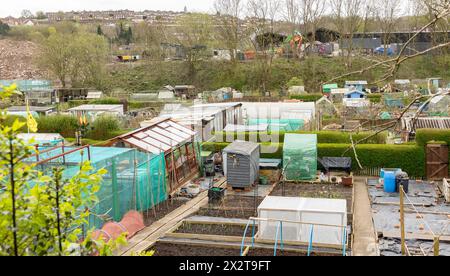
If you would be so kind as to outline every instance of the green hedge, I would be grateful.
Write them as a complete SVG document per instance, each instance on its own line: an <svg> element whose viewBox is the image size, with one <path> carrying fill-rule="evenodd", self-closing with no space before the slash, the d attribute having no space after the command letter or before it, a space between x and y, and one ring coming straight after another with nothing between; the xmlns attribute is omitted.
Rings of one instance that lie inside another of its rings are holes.
<svg viewBox="0 0 450 276"><path fill-rule="evenodd" d="M369 98L370 102L375 103L380 103L382 98L382 94L368 94L368 100Z"/></svg>
<svg viewBox="0 0 450 276"><path fill-rule="evenodd" d="M284 143L284 138L286 133L309 134L318 134L318 143L350 143L350 134L345 132L333 131L319 131L307 132L305 131L289 132L225 132L215 132L216 141L225 142L231 142L235 140L243 140L248 141L256 137L258 139L257 142L277 142ZM387 139L387 132L383 132L371 138L364 142L364 144L385 144ZM374 132L360 132L356 134L354 132L353 137L354 141L355 141L371 136Z"/></svg>
<svg viewBox="0 0 450 276"><path fill-rule="evenodd" d="M425 177L425 154L423 148L416 145L391 145L361 144L356 147L357 151L358 157L363 167L388 168L400 168L405 171L411 176L418 177ZM348 144L325 144L318 144L318 157L340 157L351 146ZM272 144L268 143L263 143L262 146L266 148L262 150L261 158L267 158L282 159L283 153L283 143L277 143ZM208 151L219 151L224 149L230 143L204 143L201 149ZM345 157L351 157L353 168L357 170L358 166L352 150L346 153ZM268 148L272 149L273 153L264 153Z"/></svg>
<svg viewBox="0 0 450 276"><path fill-rule="evenodd" d="M120 131L120 125L118 119L110 116L100 116L91 124L89 130L86 135L86 138L94 140L106 140L115 137L117 132Z"/></svg>
<svg viewBox="0 0 450 276"><path fill-rule="evenodd" d="M292 95L291 94L290 99L299 100L306 102L314 102L322 98L323 96L323 94L316 93L318 94L310 94L296 95Z"/></svg>
<svg viewBox="0 0 450 276"><path fill-rule="evenodd" d="M416 141L417 145L424 147L428 142L433 141L441 141L445 142L450 145L450 130L434 129L418 129L416 133Z"/></svg>
<svg viewBox="0 0 450 276"><path fill-rule="evenodd" d="M425 154L422 147L415 145L376 145L362 144L357 146L356 147L358 157L363 167L390 168L400 168L411 176L418 177L424 177L426 173L425 170ZM324 157L328 156L333 157L340 157L342 154L349 146L348 144L318 144L318 153L319 157ZM351 150L346 153L345 157L352 157L352 161L353 169L357 169L358 167L353 151Z"/></svg>
<svg viewBox="0 0 450 276"><path fill-rule="evenodd" d="M76 117L68 115L53 115L49 116L42 116L37 119L38 127L38 132L43 133L60 133L64 137L74 137L76 132L78 128L78 122Z"/></svg>
<svg viewBox="0 0 450 276"><path fill-rule="evenodd" d="M81 105L88 104L91 102L88 100L69 100L67 103L69 108L73 108Z"/></svg>
<svg viewBox="0 0 450 276"><path fill-rule="evenodd" d="M89 101L90 104L95 104L99 105L106 104L122 104L121 100L117 98L100 98L102 99L98 99Z"/></svg>
<svg viewBox="0 0 450 276"><path fill-rule="evenodd" d="M277 159L282 159L283 151L283 144L281 143L261 143L261 148L262 146L260 158ZM224 143L206 142L201 145L203 151L211 151L216 152L221 151L229 145L231 143L222 142Z"/></svg>

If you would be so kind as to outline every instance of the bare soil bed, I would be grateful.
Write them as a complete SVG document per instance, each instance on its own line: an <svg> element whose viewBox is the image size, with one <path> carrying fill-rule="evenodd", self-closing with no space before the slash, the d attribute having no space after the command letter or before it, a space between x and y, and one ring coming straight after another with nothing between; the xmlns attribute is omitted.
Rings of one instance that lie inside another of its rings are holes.
<svg viewBox="0 0 450 276"><path fill-rule="evenodd" d="M210 204L204 207L200 208L199 212L195 215L216 217L235 218L239 218L246 219L253 216L257 216L256 209L258 205L262 202L263 198L259 197L245 196L235 195L231 195L225 197L221 202Z"/></svg>
<svg viewBox="0 0 450 276"><path fill-rule="evenodd" d="M227 210L221 209L214 209L206 207L203 207L195 214L201 216L218 217L231 218L235 218L248 219L248 218L256 216L257 214L253 208Z"/></svg>
<svg viewBox="0 0 450 276"><path fill-rule="evenodd" d="M157 205L150 209L149 209L143 213L144 217L144 222L146 226L148 226L157 221L161 219L176 209L183 205L188 201L186 200L173 198L175 199L169 199Z"/></svg>
<svg viewBox="0 0 450 276"><path fill-rule="evenodd" d="M154 256L240 256L240 249L215 247L211 247L194 245L189 245L169 243L165 243L157 242L151 250L155 250Z"/></svg>
<svg viewBox="0 0 450 276"><path fill-rule="evenodd" d="M224 198L221 202L208 204L211 207L229 207L250 208L254 208L256 202L256 206L257 206L262 202L263 198L261 197L245 196L233 195L229 195Z"/></svg>
<svg viewBox="0 0 450 276"><path fill-rule="evenodd" d="M347 209L350 213L352 209L353 191L352 187L347 187L341 184L325 184L321 183L315 184L291 183L285 183L284 190L284 196L291 197L302 197L317 198L340 199L347 199ZM283 196L283 184L279 183L274 189L270 195L273 196Z"/></svg>
<svg viewBox="0 0 450 276"><path fill-rule="evenodd" d="M242 237L245 230L245 226L237 225L213 224L184 223L174 232L177 233L202 234L212 235L231 236L237 236ZM252 228L247 229L247 237L251 236ZM255 234L257 231L257 227L255 227Z"/></svg>
<svg viewBox="0 0 450 276"><path fill-rule="evenodd" d="M252 248L254 249L250 249L247 255L248 256L256 256L269 257L274 255L274 249L264 248ZM307 252L297 252L293 251L281 250L277 249L277 256L307 256ZM319 253L312 251L314 252L311 252L310 256L337 256L332 254L326 253Z"/></svg>

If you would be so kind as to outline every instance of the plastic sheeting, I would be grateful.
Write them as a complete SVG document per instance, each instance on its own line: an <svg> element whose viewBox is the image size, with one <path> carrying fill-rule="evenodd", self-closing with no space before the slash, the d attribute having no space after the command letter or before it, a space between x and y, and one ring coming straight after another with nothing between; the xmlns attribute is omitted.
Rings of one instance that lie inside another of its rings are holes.
<svg viewBox="0 0 450 276"><path fill-rule="evenodd" d="M247 123L251 126L260 125L266 125L270 126L268 127L270 131L292 131L303 130L305 125L305 121L302 119L249 119Z"/></svg>
<svg viewBox="0 0 450 276"><path fill-rule="evenodd" d="M283 166L285 169L285 178L289 181L309 180L313 180L316 178L317 170L317 134L286 134L285 137L283 149Z"/></svg>
<svg viewBox="0 0 450 276"><path fill-rule="evenodd" d="M145 227L144 222L143 215L136 211L131 211L124 215L123 219L119 222L108 222L104 224L101 230L97 230L93 232L93 238L98 239L102 238L106 243L111 239L116 240L122 233L126 233L127 240L134 236L137 232L141 230Z"/></svg>
<svg viewBox="0 0 450 276"><path fill-rule="evenodd" d="M258 217L262 219L259 223L258 234L259 238L270 240L275 240L278 227L279 235L282 231L283 240L308 243L311 238L311 227L313 227L312 241L316 244L325 244L342 245L343 241L344 229L347 225L347 205L346 200L336 199L302 198L290 197L277 197L267 196L258 208ZM281 230L280 221L283 221Z"/></svg>
<svg viewBox="0 0 450 276"><path fill-rule="evenodd" d="M324 157L318 159L319 161L327 172L331 170L341 170L345 171L349 173L351 172L352 164L352 159L348 157Z"/></svg>

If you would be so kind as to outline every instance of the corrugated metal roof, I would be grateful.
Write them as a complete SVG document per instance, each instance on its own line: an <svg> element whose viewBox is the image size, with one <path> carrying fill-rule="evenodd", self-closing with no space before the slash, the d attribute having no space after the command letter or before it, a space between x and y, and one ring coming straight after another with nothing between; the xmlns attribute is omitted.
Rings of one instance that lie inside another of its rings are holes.
<svg viewBox="0 0 450 276"><path fill-rule="evenodd" d="M251 142L241 141L234 141L233 143L226 147L223 151L227 153L238 153L243 155L247 154L249 155L259 148L259 144Z"/></svg>
<svg viewBox="0 0 450 276"><path fill-rule="evenodd" d="M416 119L415 125L413 125L414 121L413 118L403 118L402 123L404 128L409 131L413 131L417 129L427 129L425 128L434 129L450 129L450 117L420 117Z"/></svg>
<svg viewBox="0 0 450 276"><path fill-rule="evenodd" d="M181 145L190 140L195 136L195 132L190 129L179 124L169 119L167 119L155 123L150 126L125 134L116 138L116 139L121 140L133 146L152 153L157 154L168 151L172 148Z"/></svg>

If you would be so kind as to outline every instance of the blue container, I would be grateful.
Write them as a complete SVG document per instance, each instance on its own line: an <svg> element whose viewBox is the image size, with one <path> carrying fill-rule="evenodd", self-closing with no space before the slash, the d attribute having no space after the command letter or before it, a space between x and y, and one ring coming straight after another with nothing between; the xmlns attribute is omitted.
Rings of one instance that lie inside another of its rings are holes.
<svg viewBox="0 0 450 276"><path fill-rule="evenodd" d="M395 193L396 191L396 179L395 172L391 171L385 171L384 174L384 191L387 193Z"/></svg>
<svg viewBox="0 0 450 276"><path fill-rule="evenodd" d="M380 172L380 178L383 178L384 179L385 172L391 171L389 172L394 172L394 174L395 174L400 171L402 170L398 168L382 168Z"/></svg>

